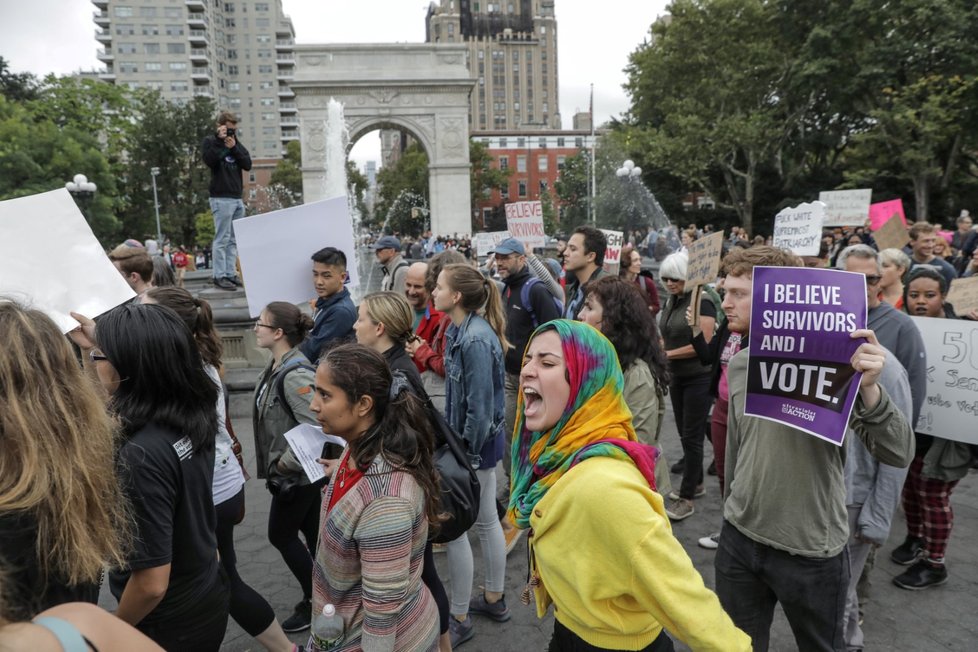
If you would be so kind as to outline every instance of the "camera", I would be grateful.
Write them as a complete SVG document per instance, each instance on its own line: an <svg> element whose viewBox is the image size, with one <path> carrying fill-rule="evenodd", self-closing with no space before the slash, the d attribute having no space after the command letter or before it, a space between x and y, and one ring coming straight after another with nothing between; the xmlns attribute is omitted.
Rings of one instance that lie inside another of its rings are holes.
<svg viewBox="0 0 978 652"><path fill-rule="evenodd" d="M226 136L224 137L235 137L237 131L233 128L227 128L226 131Z"/></svg>

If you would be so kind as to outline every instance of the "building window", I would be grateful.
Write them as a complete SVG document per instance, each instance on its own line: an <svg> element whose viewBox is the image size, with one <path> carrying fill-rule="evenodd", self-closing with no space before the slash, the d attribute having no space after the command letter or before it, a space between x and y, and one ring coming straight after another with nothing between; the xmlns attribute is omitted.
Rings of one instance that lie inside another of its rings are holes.
<svg viewBox="0 0 978 652"><path fill-rule="evenodd" d="M505 170L509 168L509 160L508 156L499 156L499 170Z"/></svg>
<svg viewBox="0 0 978 652"><path fill-rule="evenodd" d="M499 148L503 149L507 148L508 144L508 141L506 137L500 137L499 140Z"/></svg>
<svg viewBox="0 0 978 652"><path fill-rule="evenodd" d="M136 43L120 43L116 50L116 54L135 54L137 49Z"/></svg>
<svg viewBox="0 0 978 652"><path fill-rule="evenodd" d="M262 12L269 12L269 3L262 2L255 4L255 11Z"/></svg>
<svg viewBox="0 0 978 652"><path fill-rule="evenodd" d="M119 66L120 73L138 73L138 64L134 62L121 62Z"/></svg>
<svg viewBox="0 0 978 652"><path fill-rule="evenodd" d="M501 194L501 198L504 200L508 200L509 198L509 191L508 184L503 186L500 190Z"/></svg>
<svg viewBox="0 0 978 652"><path fill-rule="evenodd" d="M526 156L521 155L517 157L517 172L526 172Z"/></svg>
<svg viewBox="0 0 978 652"><path fill-rule="evenodd" d="M236 92L240 91L240 82L230 82L228 85L228 90L231 92Z"/></svg>
<svg viewBox="0 0 978 652"><path fill-rule="evenodd" d="M548 184L546 180L540 180L539 183L539 191L541 195L545 194L546 193L548 188Z"/></svg>
<svg viewBox="0 0 978 652"><path fill-rule="evenodd" d="M167 43L167 54L185 54L186 50L186 46L185 43Z"/></svg>
<svg viewBox="0 0 978 652"><path fill-rule="evenodd" d="M238 75L239 73L239 69L237 65L229 65L228 68L228 74L231 75Z"/></svg>
<svg viewBox="0 0 978 652"><path fill-rule="evenodd" d="M166 35L171 36L180 36L184 35L184 29L182 25L165 25L165 31Z"/></svg>
<svg viewBox="0 0 978 652"><path fill-rule="evenodd" d="M114 15L119 18L126 17L131 17L134 15L133 11L133 7L129 6L116 6L114 9Z"/></svg>
<svg viewBox="0 0 978 652"><path fill-rule="evenodd" d="M225 18L225 27L229 28L233 28L236 26L236 22L234 17L229 17Z"/></svg>
<svg viewBox="0 0 978 652"><path fill-rule="evenodd" d="M524 137L518 137L517 140L517 147L520 148L525 148L526 146L526 141Z"/></svg>
<svg viewBox="0 0 978 652"><path fill-rule="evenodd" d="M159 33L159 27L156 25L146 24L142 24L141 29L142 35L157 36Z"/></svg>
<svg viewBox="0 0 978 652"><path fill-rule="evenodd" d="M576 137L575 140L575 146L578 150L584 147L583 137Z"/></svg>
<svg viewBox="0 0 978 652"><path fill-rule="evenodd" d="M525 198L527 195L527 184L526 180L518 180L518 198Z"/></svg>
<svg viewBox="0 0 978 652"><path fill-rule="evenodd" d="M150 72L160 72L162 69L162 64L159 62L147 62L144 67L144 71L149 73Z"/></svg>
<svg viewBox="0 0 978 652"><path fill-rule="evenodd" d="M565 156L558 156L557 159L557 167L558 171L560 171L564 169L565 165L565 160L566 160Z"/></svg>
<svg viewBox="0 0 978 652"><path fill-rule="evenodd" d="M546 149L547 147L547 138L545 137L540 137L538 141L538 147L542 149Z"/></svg>
<svg viewBox="0 0 978 652"><path fill-rule="evenodd" d="M163 10L163 14L165 18L174 19L174 18L178 19L183 16L183 12L181 7L165 7Z"/></svg>
<svg viewBox="0 0 978 652"><path fill-rule="evenodd" d="M183 62L169 62L169 70L177 72L185 72L187 68L187 63Z"/></svg>
<svg viewBox="0 0 978 652"><path fill-rule="evenodd" d="M116 35L135 35L135 26L132 24L116 24Z"/></svg>
<svg viewBox="0 0 978 652"><path fill-rule="evenodd" d="M156 7L150 6L144 6L139 8L139 16L142 18L156 18Z"/></svg>
<svg viewBox="0 0 978 652"><path fill-rule="evenodd" d="M188 82L184 81L171 81L170 84L170 90L174 92L183 92L187 91L189 86Z"/></svg>
<svg viewBox="0 0 978 652"><path fill-rule="evenodd" d="M538 157L538 171L543 172L548 172L548 157L544 155Z"/></svg>
<svg viewBox="0 0 978 652"><path fill-rule="evenodd" d="M563 137L558 137L557 140L557 148L561 148L565 147L565 138Z"/></svg>
<svg viewBox="0 0 978 652"><path fill-rule="evenodd" d="M156 55L160 54L161 50L159 43L144 43L144 54L151 55Z"/></svg>
<svg viewBox="0 0 978 652"><path fill-rule="evenodd" d="M259 65L258 70L259 74L271 74L273 71L273 66L269 65Z"/></svg>
<svg viewBox="0 0 978 652"><path fill-rule="evenodd" d="M263 106L274 106L275 104L275 99L273 98L262 98L259 103Z"/></svg>

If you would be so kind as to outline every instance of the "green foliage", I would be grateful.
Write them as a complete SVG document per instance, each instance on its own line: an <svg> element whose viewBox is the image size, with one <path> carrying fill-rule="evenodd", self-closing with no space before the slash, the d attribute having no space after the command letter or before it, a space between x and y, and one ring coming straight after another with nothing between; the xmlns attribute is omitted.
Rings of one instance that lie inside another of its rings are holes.
<svg viewBox="0 0 978 652"><path fill-rule="evenodd" d="M365 201L366 193L369 187L369 179L359 171L353 161L347 160L346 164L347 176L347 185L354 198L354 203L357 210L362 218L366 218L369 215Z"/></svg>
<svg viewBox="0 0 978 652"><path fill-rule="evenodd" d="M11 101L18 102L32 99L37 96L38 88L38 82L35 76L29 73L14 73L10 71L9 63L0 55L0 95Z"/></svg>
<svg viewBox="0 0 978 652"><path fill-rule="evenodd" d="M373 224L375 228L384 227L386 232L419 235L424 225L421 220L412 219L411 208L429 207L428 159L427 155L419 143L413 142L405 150L395 165L382 167L376 176L379 189L377 202L375 208Z"/></svg>
<svg viewBox="0 0 978 652"><path fill-rule="evenodd" d="M564 167L554 186L557 198L562 208L562 218L560 222L560 229L565 232L569 232L578 226L587 223L589 219L589 189L590 151L583 150L578 153L565 159Z"/></svg>
<svg viewBox="0 0 978 652"><path fill-rule="evenodd" d="M482 223L482 217L478 208L479 204L489 199L493 191L499 191L508 185L513 169L501 169L493 164L494 160L487 147L482 142L469 139L469 150L471 170L470 182L472 222L472 233L484 230ZM500 213L503 211L496 211L493 213Z"/></svg>
<svg viewBox="0 0 978 652"><path fill-rule="evenodd" d="M271 175L267 190L270 196L270 208L275 209L291 207L302 203L301 143L297 140L288 141L285 155L277 164Z"/></svg>
<svg viewBox="0 0 978 652"><path fill-rule="evenodd" d="M196 234L194 243L198 246L203 247L210 246L213 241L216 231L213 215L211 211L207 210L196 215L194 221Z"/></svg>

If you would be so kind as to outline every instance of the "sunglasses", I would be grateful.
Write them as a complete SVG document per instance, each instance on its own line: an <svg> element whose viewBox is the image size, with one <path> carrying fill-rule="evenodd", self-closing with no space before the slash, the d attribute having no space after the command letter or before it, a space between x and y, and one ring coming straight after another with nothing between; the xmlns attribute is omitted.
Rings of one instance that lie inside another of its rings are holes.
<svg viewBox="0 0 978 652"><path fill-rule="evenodd" d="M882 277L879 275L866 275L866 281L868 285L876 285L880 282Z"/></svg>
<svg viewBox="0 0 978 652"><path fill-rule="evenodd" d="M664 283L675 283L684 282L684 279L680 279L667 277L663 277L662 279Z"/></svg>
<svg viewBox="0 0 978 652"><path fill-rule="evenodd" d="M95 349L92 349L89 354L90 361L93 363L100 361L105 361L109 359L103 355Z"/></svg>

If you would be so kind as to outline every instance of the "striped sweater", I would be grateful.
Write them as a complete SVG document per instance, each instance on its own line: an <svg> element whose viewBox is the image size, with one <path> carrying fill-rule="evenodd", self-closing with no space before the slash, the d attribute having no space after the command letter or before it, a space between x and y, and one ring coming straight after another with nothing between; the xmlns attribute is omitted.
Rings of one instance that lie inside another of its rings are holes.
<svg viewBox="0 0 978 652"><path fill-rule="evenodd" d="M313 614L320 613L325 604L332 603L345 623L344 639L331 650L399 651L436 650L439 624L437 608L431 595L421 580L424 549L428 533L428 525L424 509L424 491L409 474L395 469L379 455L372 463L361 480L327 513L332 486L328 488L324 499L319 541L313 571Z"/></svg>

